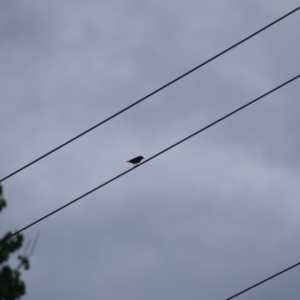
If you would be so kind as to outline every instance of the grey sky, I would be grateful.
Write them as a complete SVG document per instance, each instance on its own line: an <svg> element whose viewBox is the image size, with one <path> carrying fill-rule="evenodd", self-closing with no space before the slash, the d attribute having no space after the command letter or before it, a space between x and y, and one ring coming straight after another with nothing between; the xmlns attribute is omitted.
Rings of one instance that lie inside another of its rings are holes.
<svg viewBox="0 0 300 300"><path fill-rule="evenodd" d="M31 268L24 276L27 287L25 300L76 299L173 299L224 299L256 282L300 261L299 214L300 145L298 136L299 120L299 79L243 111L146 164L24 232L26 238L33 238L37 231L42 233L31 262ZM1 148L1 178L11 172L111 115L298 6L300 1L193 1L151 1L144 3L137 1L0 1L0 83L1 113L0 126ZM126 161L138 155L149 157L227 113L300 73L299 11L266 31L59 151L3 183L8 208L1 214L0 234L26 225L131 167ZM300 269L295 269L238 298L243 299L299 299L300 291L298 280Z"/></svg>

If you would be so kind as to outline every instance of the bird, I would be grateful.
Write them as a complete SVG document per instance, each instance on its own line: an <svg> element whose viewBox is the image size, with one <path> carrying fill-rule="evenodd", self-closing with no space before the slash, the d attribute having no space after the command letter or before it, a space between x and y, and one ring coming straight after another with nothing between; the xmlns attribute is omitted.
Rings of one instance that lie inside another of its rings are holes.
<svg viewBox="0 0 300 300"><path fill-rule="evenodd" d="M132 163L135 167L138 163L140 163L143 158L144 160L144 157L143 156L140 156L136 157L126 162Z"/></svg>

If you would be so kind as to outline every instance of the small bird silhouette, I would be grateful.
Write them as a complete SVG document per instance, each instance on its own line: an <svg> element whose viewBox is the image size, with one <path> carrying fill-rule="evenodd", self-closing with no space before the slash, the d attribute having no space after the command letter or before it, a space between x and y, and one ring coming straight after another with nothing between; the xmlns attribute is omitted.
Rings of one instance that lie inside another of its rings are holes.
<svg viewBox="0 0 300 300"><path fill-rule="evenodd" d="M143 158L144 160L144 157L143 156L140 156L136 157L126 162L132 163L135 167L138 163L140 163Z"/></svg>

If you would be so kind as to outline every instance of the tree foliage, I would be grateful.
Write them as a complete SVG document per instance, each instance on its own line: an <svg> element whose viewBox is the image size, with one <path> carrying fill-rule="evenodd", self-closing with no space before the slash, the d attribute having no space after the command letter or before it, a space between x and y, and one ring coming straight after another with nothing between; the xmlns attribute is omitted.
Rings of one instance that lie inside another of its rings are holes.
<svg viewBox="0 0 300 300"><path fill-rule="evenodd" d="M11 300L18 299L23 296L26 292L26 288L25 284L21 278L21 269L28 270L30 266L28 257L26 254L18 256L19 263L15 268L11 268L8 263L10 256L21 248L24 240L23 234L19 234L11 238L4 241L2 241L13 233L9 232L4 235L4 236L0 241L0 300ZM3 189L0 183L0 213L7 205L7 204L3 196Z"/></svg>

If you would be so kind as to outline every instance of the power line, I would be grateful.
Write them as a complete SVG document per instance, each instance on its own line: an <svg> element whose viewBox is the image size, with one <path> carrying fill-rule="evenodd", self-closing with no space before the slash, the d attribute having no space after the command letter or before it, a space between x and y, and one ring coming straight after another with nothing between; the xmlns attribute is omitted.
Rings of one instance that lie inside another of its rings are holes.
<svg viewBox="0 0 300 300"><path fill-rule="evenodd" d="M272 22L267 25L259 30L250 35L228 48L197 66L164 85L147 95L123 109L104 120L83 132L74 137L66 142L60 145L48 152L27 164L6 176L1 179L0 182L2 182L37 162L60 149L61 148L72 142L91 131L107 122L122 113L145 100L150 97L169 86L195 71L200 68L222 55L236 47L241 44L270 27L287 17L299 10L300 6Z"/></svg>
<svg viewBox="0 0 300 300"><path fill-rule="evenodd" d="M251 286L234 295L230 297L225 299L226 300L230 300L252 289L274 278L296 267L300 265L300 262L297 263L273 275Z"/></svg>
<svg viewBox="0 0 300 300"><path fill-rule="evenodd" d="M192 134L176 143L170 146L149 158L135 167L132 168L124 172L109 180L95 188L66 204L37 220L19 230L12 234L7 236L0 241L0 243L4 242L14 236L20 233L47 218L61 210L81 199L99 189L129 172L138 167L149 161L180 144L186 141L192 137L209 128L225 119L259 100L277 90L290 83L300 77L300 74L273 89L253 100L235 110L213 122Z"/></svg>

